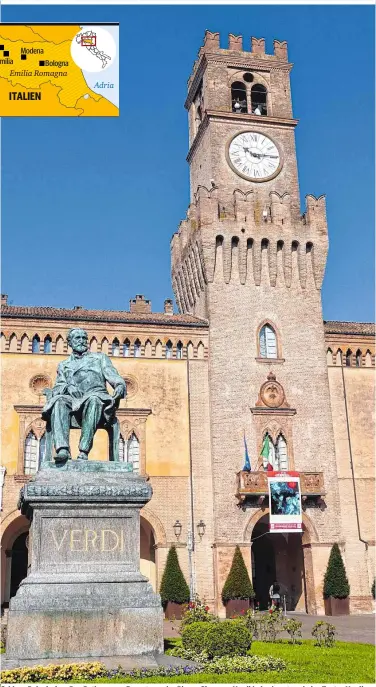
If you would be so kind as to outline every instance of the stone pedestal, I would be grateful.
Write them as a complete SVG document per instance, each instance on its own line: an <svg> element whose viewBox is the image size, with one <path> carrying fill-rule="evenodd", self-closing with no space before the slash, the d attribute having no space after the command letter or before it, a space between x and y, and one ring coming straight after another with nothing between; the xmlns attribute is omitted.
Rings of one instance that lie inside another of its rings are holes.
<svg viewBox="0 0 376 687"><path fill-rule="evenodd" d="M88 461L70 461L61 468L52 463L39 472L21 491L20 510L33 521L30 532L31 560L30 574L22 582L16 596L10 600L7 645L7 658L12 659L117 656L163 653L163 612L159 595L154 593L149 582L139 571L140 548L140 508L150 500L152 493L151 485L145 478L128 471L128 465L123 463Z"/></svg>

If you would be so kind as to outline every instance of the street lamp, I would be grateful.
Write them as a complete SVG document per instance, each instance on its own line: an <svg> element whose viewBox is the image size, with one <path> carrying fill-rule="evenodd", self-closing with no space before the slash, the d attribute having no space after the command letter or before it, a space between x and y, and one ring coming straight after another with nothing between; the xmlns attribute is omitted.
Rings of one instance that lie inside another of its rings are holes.
<svg viewBox="0 0 376 687"><path fill-rule="evenodd" d="M173 526L174 532L177 540L179 540L182 530L182 525L179 520L176 520L175 524Z"/></svg>
<svg viewBox="0 0 376 687"><path fill-rule="evenodd" d="M202 519L201 518L197 525L197 529L198 535L201 541L203 536L204 536L206 528L206 526Z"/></svg>

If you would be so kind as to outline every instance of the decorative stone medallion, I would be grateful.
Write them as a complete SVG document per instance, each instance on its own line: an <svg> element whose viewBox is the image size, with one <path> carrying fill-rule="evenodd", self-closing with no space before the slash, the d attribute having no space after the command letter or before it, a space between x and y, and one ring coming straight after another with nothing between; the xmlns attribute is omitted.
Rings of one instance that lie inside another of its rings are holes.
<svg viewBox="0 0 376 687"><path fill-rule="evenodd" d="M51 378L47 375L43 374L39 374L32 377L29 383L31 390L38 396L42 396L44 388L52 388L52 382Z"/></svg>
<svg viewBox="0 0 376 687"><path fill-rule="evenodd" d="M128 397L128 399L132 398L137 394L138 390L138 383L136 378L132 375L128 375L123 377L124 380L126 384L126 400Z"/></svg>
<svg viewBox="0 0 376 687"><path fill-rule="evenodd" d="M256 405L264 405L271 408L280 408L283 404L286 406L289 405L286 403L284 390L281 384L276 381L276 375L271 371L268 375L267 380L261 387L260 392L259 399Z"/></svg>

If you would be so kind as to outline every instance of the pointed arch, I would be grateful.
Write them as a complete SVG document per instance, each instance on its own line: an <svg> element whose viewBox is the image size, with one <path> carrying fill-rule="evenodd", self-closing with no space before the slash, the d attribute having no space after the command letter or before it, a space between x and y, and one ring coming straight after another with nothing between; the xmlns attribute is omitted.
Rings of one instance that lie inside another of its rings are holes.
<svg viewBox="0 0 376 687"><path fill-rule="evenodd" d="M332 349L328 347L326 356L327 360L327 364L329 365L333 365L333 356Z"/></svg>
<svg viewBox="0 0 376 687"><path fill-rule="evenodd" d="M176 359L182 359L183 357L183 343L180 341L178 341L176 347Z"/></svg>
<svg viewBox="0 0 376 687"><path fill-rule="evenodd" d="M276 359L282 357L278 346L278 342L275 325L268 321L264 321L259 327L257 341L258 356L261 358Z"/></svg>
<svg viewBox="0 0 376 687"><path fill-rule="evenodd" d="M193 344L190 340L187 345L187 358L189 359L193 359L194 355L194 349Z"/></svg>
<svg viewBox="0 0 376 687"><path fill-rule="evenodd" d="M165 347L165 355L166 359L172 359L173 355L173 345L171 341L169 340L168 340Z"/></svg>
<svg viewBox="0 0 376 687"><path fill-rule="evenodd" d="M348 349L346 353L346 367L351 367L353 362L353 355L351 349Z"/></svg>
<svg viewBox="0 0 376 687"><path fill-rule="evenodd" d="M29 338L26 333L22 336L21 341L20 349L22 353L28 353L29 351Z"/></svg>
<svg viewBox="0 0 376 687"><path fill-rule="evenodd" d="M60 335L59 335L56 340L56 345L55 349L57 354L64 354L64 340L62 336ZM91 342L90 345L90 350L92 350L91 346Z"/></svg>
<svg viewBox="0 0 376 687"><path fill-rule="evenodd" d="M112 356L118 357L120 354L120 344L118 339L116 338L114 338L112 344Z"/></svg>
<svg viewBox="0 0 376 687"><path fill-rule="evenodd" d="M139 339L137 338L134 343L134 357L141 357L141 343Z"/></svg>
<svg viewBox="0 0 376 687"><path fill-rule="evenodd" d="M336 363L334 363L338 366L342 366L342 350L339 348L338 347L336 354Z"/></svg>
<svg viewBox="0 0 376 687"><path fill-rule="evenodd" d="M362 366L362 352L359 348L356 352L355 359L355 363L358 368Z"/></svg>
<svg viewBox="0 0 376 687"><path fill-rule="evenodd" d="M277 439L275 446L275 451L276 463L277 469L282 470L288 470L288 459L287 442L282 432L280 432Z"/></svg>
<svg viewBox="0 0 376 687"><path fill-rule="evenodd" d="M129 357L130 355L130 341L127 337L124 341L123 346L123 357Z"/></svg>
<svg viewBox="0 0 376 687"><path fill-rule="evenodd" d="M18 343L16 334L14 333L10 336L9 341L9 352L17 352L17 343Z"/></svg>
<svg viewBox="0 0 376 687"><path fill-rule="evenodd" d="M24 449L24 474L34 474L37 472L39 459L38 452L38 440L34 432L31 430L27 435L25 440Z"/></svg>
<svg viewBox="0 0 376 687"><path fill-rule="evenodd" d="M162 350L163 352L162 342L159 340L158 339L155 345L155 357L158 358L162 358Z"/></svg>
<svg viewBox="0 0 376 687"><path fill-rule="evenodd" d="M32 340L32 353L35 354L40 353L40 336L39 338L38 334L35 334Z"/></svg>
<svg viewBox="0 0 376 687"><path fill-rule="evenodd" d="M48 334L46 337L45 335L43 346L43 353L48 354L52 352L52 340L50 336Z"/></svg>
<svg viewBox="0 0 376 687"><path fill-rule="evenodd" d="M204 345L201 341L198 343L197 350L197 358L200 359L204 359L204 355L205 351Z"/></svg>
<svg viewBox="0 0 376 687"><path fill-rule="evenodd" d="M149 338L145 343L145 357L151 358L152 356L152 344Z"/></svg>
<svg viewBox="0 0 376 687"><path fill-rule="evenodd" d="M1 352L5 352L6 350L6 344L7 344L5 335L3 334L5 333L1 333Z"/></svg>
<svg viewBox="0 0 376 687"><path fill-rule="evenodd" d="M109 350L109 343L107 338L105 336L102 340L101 345L101 352L107 354L108 356Z"/></svg>
<svg viewBox="0 0 376 687"><path fill-rule="evenodd" d="M372 367L372 355L370 351L371 350L367 350L365 356L365 367Z"/></svg>

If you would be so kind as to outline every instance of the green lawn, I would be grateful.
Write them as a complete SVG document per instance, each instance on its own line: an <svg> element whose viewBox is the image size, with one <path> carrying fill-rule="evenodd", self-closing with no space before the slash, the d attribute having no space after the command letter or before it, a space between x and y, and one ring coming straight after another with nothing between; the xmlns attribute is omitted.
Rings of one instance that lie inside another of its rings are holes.
<svg viewBox="0 0 376 687"><path fill-rule="evenodd" d="M290 645L286 639L275 643L254 642L252 646L252 653L258 655L268 655L284 659L287 665L287 669L280 672L276 671L262 672L217 674L199 673L190 676L182 675L171 677L147 678L148 683L248 683L342 683L374 683L375 679L374 663L375 659L375 647L367 644L337 642L333 648L327 649L315 647L312 640L304 640L301 645ZM130 680L124 677L112 678L94 678L92 682L103 683L146 682L144 680ZM182 642L178 639L165 640L165 646L167 651ZM75 680L69 679L68 683L81 682L88 684L88 680ZM59 680L54 680L55 685Z"/></svg>
<svg viewBox="0 0 376 687"><path fill-rule="evenodd" d="M304 640L302 645L291 646L286 639L276 643L253 642L252 653L259 655L269 655L286 660L287 667L285 671L278 672L274 671L266 672L215 674L201 673L190 676L183 676L156 678L147 678L148 683L229 683L332 683L375 683L375 647L371 645L339 642L332 648L328 649L315 647L312 640ZM166 648L175 646L180 643L180 639L166 640ZM124 682L124 678L109 679L104 677L96 682Z"/></svg>

